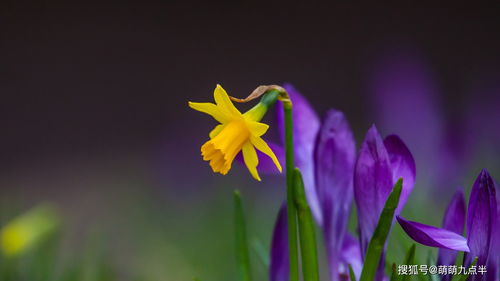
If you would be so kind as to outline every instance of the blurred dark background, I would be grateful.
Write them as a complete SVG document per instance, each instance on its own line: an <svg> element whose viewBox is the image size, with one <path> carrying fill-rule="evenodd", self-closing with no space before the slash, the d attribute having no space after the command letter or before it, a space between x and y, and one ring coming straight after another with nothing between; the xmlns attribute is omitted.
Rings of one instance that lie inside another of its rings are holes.
<svg viewBox="0 0 500 281"><path fill-rule="evenodd" d="M381 105L373 86L373 80L384 61L410 58L427 78L430 96L441 122L455 127L470 120L471 115L479 118L478 124L487 124L480 134L467 129L459 130L462 135L489 140L497 144L499 116L489 118L489 114L499 111L500 79L500 26L499 7L453 7L441 8L371 5L355 7L346 3L326 4L259 3L251 1L203 2L74 3L62 1L1 1L0 6L0 113L2 122L0 176L2 202L11 209L21 210L41 201L55 201L68 217L77 234L94 224L107 225L111 232L126 231L131 219L166 223L171 241L168 252L182 257L171 263L170 268L186 268L180 276L202 274L221 279L228 277L220 272L210 275L204 268L222 266L210 260L210 254L197 254L207 242L193 234L190 252L180 256L187 233L208 230L216 237L230 236L230 188L239 187L247 196L255 222L260 216L265 222L259 235L267 246L274 216L264 212L277 210L282 196L281 178L271 177L261 185L252 181L243 168L236 168L228 177L214 176L199 155L199 147L205 140L214 121L186 107L188 101L212 101L212 91L218 82L232 95L244 97L258 85L291 82L305 95L321 115L332 106L345 112L354 130L358 145L371 124L376 123L383 135L400 132L412 151L419 151L420 144L390 125L380 112ZM214 204L222 207L213 213L212 220L228 217L227 228L201 224ZM421 156L416 155L419 174L426 181L425 150ZM456 169L453 181L468 187L472 180ZM135 253L128 240L116 248ZM153 219L149 214L139 215L143 209L153 209L159 218ZM230 260L230 246L218 241L226 256ZM500 176L498 166L491 165L492 174ZM417 106L413 115L417 121L421 113ZM274 131L268 137L277 138Z"/></svg>

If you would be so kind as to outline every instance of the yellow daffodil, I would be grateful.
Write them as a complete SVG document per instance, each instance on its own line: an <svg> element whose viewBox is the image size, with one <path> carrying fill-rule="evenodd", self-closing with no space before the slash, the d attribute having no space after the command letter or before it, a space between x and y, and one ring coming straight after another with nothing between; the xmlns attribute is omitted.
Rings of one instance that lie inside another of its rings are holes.
<svg viewBox="0 0 500 281"><path fill-rule="evenodd" d="M232 163L237 154L242 151L245 164L253 177L260 181L259 175L257 171L257 166L259 162L255 148L270 157L280 172L282 171L281 165L274 153L267 144L261 137L270 127L266 124L259 122L267 111L268 106L264 103L260 103L250 110L243 114L234 106L225 90L218 84L214 91L215 104L211 103L203 103L189 102L189 106L196 110L210 115L217 121L221 123L212 130L209 135L210 139L201 146L201 153L205 161L209 161L211 167L213 171L226 175L231 168Z"/></svg>

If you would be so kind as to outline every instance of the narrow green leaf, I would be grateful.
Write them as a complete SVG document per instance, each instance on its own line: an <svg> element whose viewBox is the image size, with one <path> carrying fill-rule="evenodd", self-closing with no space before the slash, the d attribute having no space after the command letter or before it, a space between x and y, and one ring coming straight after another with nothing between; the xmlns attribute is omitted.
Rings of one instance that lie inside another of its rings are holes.
<svg viewBox="0 0 500 281"><path fill-rule="evenodd" d="M360 279L360 281L373 281L380 261L381 255L391 227L394 216L395 209L397 208L402 188L402 178L400 178L395 185L387 200L383 209L376 228L368 246L365 260Z"/></svg>
<svg viewBox="0 0 500 281"><path fill-rule="evenodd" d="M259 260L265 268L268 268L270 264L269 251L263 244L262 241L256 238L252 240L252 247L257 256Z"/></svg>
<svg viewBox="0 0 500 281"><path fill-rule="evenodd" d="M405 264L408 265L414 265L415 263L415 256L416 246L417 245L413 244L412 245L408 250L406 254L405 260ZM413 275L405 275L400 279L403 281L409 281L413 279Z"/></svg>
<svg viewBox="0 0 500 281"><path fill-rule="evenodd" d="M351 264L348 265L349 269L350 281L356 281L355 273L354 272L352 268Z"/></svg>
<svg viewBox="0 0 500 281"><path fill-rule="evenodd" d="M454 276L459 276L459 277L458 281L465 281L471 276L469 275L464 274L462 275L456 275ZM467 270L470 270L470 268L476 265L478 260L478 257L475 257L475 258Z"/></svg>
<svg viewBox="0 0 500 281"><path fill-rule="evenodd" d="M415 264L415 260L416 244L412 244L412 245L408 250L405 257L405 262L408 266L409 265Z"/></svg>
<svg viewBox="0 0 500 281"><path fill-rule="evenodd" d="M245 281L251 281L251 269L250 264L248 244L246 234L246 227L244 213L241 200L240 192L238 190L234 190L235 222L235 231L236 253L236 259L239 267L240 273L240 280Z"/></svg>
<svg viewBox="0 0 500 281"><path fill-rule="evenodd" d="M299 232L300 247L301 251L303 276L304 281L319 281L319 277L317 253L316 241L314 227L314 220L313 220L310 208L306 199L302 177L299 169L295 168L294 173L294 180L295 202L297 209Z"/></svg>
<svg viewBox="0 0 500 281"><path fill-rule="evenodd" d="M459 252L457 256L455 262L455 266L456 264L457 268L460 268L460 266L464 266L463 262L464 260L464 252ZM462 275L456 274L452 276L451 280L454 281L459 281L461 279Z"/></svg>
<svg viewBox="0 0 500 281"><path fill-rule="evenodd" d="M393 263L391 267L391 272L390 281L399 281L399 279L400 279L398 274L397 273L397 268L395 263Z"/></svg>
<svg viewBox="0 0 500 281"><path fill-rule="evenodd" d="M427 262L428 266L436 265L436 262L433 256L433 252L431 251L429 251L428 254ZM434 274L427 274L428 278L427 281L440 281L440 279L438 275Z"/></svg>

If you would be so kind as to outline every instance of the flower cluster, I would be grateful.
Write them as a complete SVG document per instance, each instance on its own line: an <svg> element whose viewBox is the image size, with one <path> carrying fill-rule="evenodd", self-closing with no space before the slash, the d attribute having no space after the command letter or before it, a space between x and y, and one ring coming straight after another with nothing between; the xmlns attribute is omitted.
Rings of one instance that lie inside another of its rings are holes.
<svg viewBox="0 0 500 281"><path fill-rule="evenodd" d="M467 209L467 217L465 217L465 207L463 191L459 190L452 199L448 207L443 220L443 228L436 227L416 222L409 221L402 217L397 217L398 221L407 234L415 241L427 246L440 248L438 262L441 264L450 265L454 263L458 251L462 251L466 252L465 259L465 264L469 265L474 257L477 257L477 265L482 267L488 265L493 272L488 274L496 276L498 272L498 267L500 248L499 211L496 193L497 188L493 180L488 171L484 169L477 178L473 185ZM462 237L465 222L466 222L467 238Z"/></svg>
<svg viewBox="0 0 500 281"><path fill-rule="evenodd" d="M322 120L303 96L289 84L282 88L291 102L287 106L278 102L276 123L281 136L281 143L265 143L260 137L267 131L268 126L259 122L267 111L277 99L276 92L272 98L264 96L259 104L243 115L236 109L223 89L218 85L214 93L216 104L188 103L192 108L210 114L221 123L210 134L210 139L201 148L203 159L209 162L214 172L226 174L238 153L242 150L243 160L254 178L260 180L257 167L264 172L276 172L275 165L281 173L281 163L287 163L287 204L283 204L278 214L272 238L269 277L271 281L298 280L295 215L294 204L290 204L290 200L297 202L300 239L304 280L319 280L316 259L316 245L307 220L309 214L321 229L328 261L329 280L336 281L350 279L383 281L387 279L384 269L387 238L395 220L414 241L427 246L440 248L437 266L433 264L420 269L430 274L441 274L446 281L448 274L471 274L475 280L497 280L500 257L500 210L496 193L497 186L487 170L482 170L472 187L467 209L465 205L464 192L460 189L452 199L444 216L442 228L409 221L400 215L414 186L416 178L416 165L412 154L401 138L395 134L382 138L374 124L369 128L358 151L348 121L341 111L330 109ZM357 238L346 230L354 198L358 220L358 233ZM459 251L465 252L463 263L457 267L467 269L461 273L456 272L455 260ZM420 271L416 266L408 265L405 269L401 267L395 272L401 275L411 275L408 270ZM306 202L300 202L300 188L304 189ZM291 176L293 166L298 168L299 177ZM295 187L298 198L289 194ZM461 235L466 224L466 238ZM267 156L256 153L255 148Z"/></svg>
<svg viewBox="0 0 500 281"><path fill-rule="evenodd" d="M330 280L335 281L348 274L348 265L352 267L356 276L360 276L368 244L373 234L385 202L398 178L403 178L403 187L399 205L396 211L397 215L401 211L413 187L416 173L414 160L408 148L398 136L392 134L383 140L374 125L369 129L357 155L352 131L343 113L334 109L329 110L321 123L314 110L300 93L290 85L284 85L294 103L293 119L296 139L294 147L297 158L297 166L307 175L309 170L312 177L304 182L309 203L322 230L327 252L330 276ZM288 256L273 254L277 252L287 252L280 249L280 245L287 245L279 240L287 238L285 230L287 224L281 211L275 226L272 249L270 280L287 280L286 270L274 268L287 263L276 259L286 260ZM356 238L346 231L353 198L355 200L358 214L360 238ZM277 123L282 127L282 116L278 110ZM377 278L382 279L384 273L380 273Z"/></svg>

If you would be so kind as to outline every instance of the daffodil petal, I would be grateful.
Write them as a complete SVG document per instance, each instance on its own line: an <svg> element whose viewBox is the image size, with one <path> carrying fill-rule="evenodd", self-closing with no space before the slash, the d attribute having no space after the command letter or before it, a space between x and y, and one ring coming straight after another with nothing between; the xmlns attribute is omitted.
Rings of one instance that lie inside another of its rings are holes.
<svg viewBox="0 0 500 281"><path fill-rule="evenodd" d="M252 144L249 142L247 142L243 145L242 150L244 161L248 169L251 174L256 180L261 181L256 167L257 167L259 161L258 158L256 151Z"/></svg>
<svg viewBox="0 0 500 281"><path fill-rule="evenodd" d="M271 158L276 166L280 172L282 172L282 168L277 158L266 142L261 138L256 136L251 136L250 138L251 142L257 149L265 154Z"/></svg>
<svg viewBox="0 0 500 281"><path fill-rule="evenodd" d="M252 121L247 121L247 125L252 135L259 137L266 133L269 127L269 125L263 123Z"/></svg>
<svg viewBox="0 0 500 281"><path fill-rule="evenodd" d="M220 124L216 126L209 134L210 139L214 138L215 137L224 129L225 125L226 124Z"/></svg>
<svg viewBox="0 0 500 281"><path fill-rule="evenodd" d="M234 106L225 90L218 84L217 84L216 88L214 91L214 98L218 108L225 113L225 114L234 118L238 118L238 117L242 116L238 109Z"/></svg>
<svg viewBox="0 0 500 281"><path fill-rule="evenodd" d="M229 119L224 112L222 112L218 106L212 103L208 103L188 102L189 106L193 109L207 114L210 115L216 120L221 123L226 123Z"/></svg>

